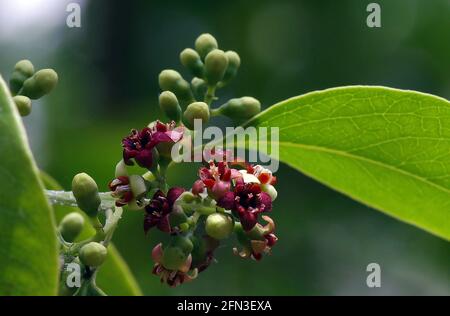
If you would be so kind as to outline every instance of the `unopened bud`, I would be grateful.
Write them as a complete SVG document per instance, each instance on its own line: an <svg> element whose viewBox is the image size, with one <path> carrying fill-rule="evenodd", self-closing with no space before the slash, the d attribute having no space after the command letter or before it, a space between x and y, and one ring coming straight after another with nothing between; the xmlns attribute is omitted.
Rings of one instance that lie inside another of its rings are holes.
<svg viewBox="0 0 450 316"><path fill-rule="evenodd" d="M164 249L162 259L162 263L165 268L172 270L177 270L185 264L188 257L193 249L193 242L188 238L180 235L178 236L174 236L171 241L169 246Z"/></svg>
<svg viewBox="0 0 450 316"><path fill-rule="evenodd" d="M197 100L203 100L208 88L206 82L202 79L195 77L194 77L191 82L191 86L194 96Z"/></svg>
<svg viewBox="0 0 450 316"><path fill-rule="evenodd" d="M224 115L233 119L238 119L243 120L248 119L258 114L261 110L261 106L260 102L256 99L252 97L248 97L235 98L230 100L219 108L220 113Z"/></svg>
<svg viewBox="0 0 450 316"><path fill-rule="evenodd" d="M15 66L9 82L10 84L10 88L12 95L16 95L19 92L23 85L24 81L31 77L34 73L34 67L32 63L28 60L22 60L18 62L17 62Z"/></svg>
<svg viewBox="0 0 450 316"><path fill-rule="evenodd" d="M90 217L97 217L98 209L101 203L100 197L98 191L98 187L95 181L87 173L81 173L76 175L73 179L72 184L72 191L79 207L82 210Z"/></svg>
<svg viewBox="0 0 450 316"><path fill-rule="evenodd" d="M215 85L223 79L226 70L228 65L228 60L224 52L218 49L215 49L208 53L205 59L205 78L209 85Z"/></svg>
<svg viewBox="0 0 450 316"><path fill-rule="evenodd" d="M205 124L209 121L210 114L209 113L209 108L207 104L203 102L194 102L189 105L183 115L183 121L186 126L190 129L194 129L194 120L196 119L200 119L204 125Z"/></svg>
<svg viewBox="0 0 450 316"><path fill-rule="evenodd" d="M179 122L181 118L181 108L178 102L178 100L176 96L173 92L169 91L165 91L160 94L159 99L159 104L161 109L168 118L175 121L175 122Z"/></svg>
<svg viewBox="0 0 450 316"><path fill-rule="evenodd" d="M196 40L195 43L195 47L196 51L197 51L202 59L204 59L208 53L214 49L218 49L218 45L217 41L212 35L208 33L203 33L205 34L201 34Z"/></svg>
<svg viewBox="0 0 450 316"><path fill-rule="evenodd" d="M178 72L174 70L167 69L162 71L159 75L159 83L161 90L166 91L172 91L177 97L178 101L182 103L182 104L186 104L192 101L193 97L192 92L190 88L190 84L185 80L182 77Z"/></svg>
<svg viewBox="0 0 450 316"><path fill-rule="evenodd" d="M52 69L43 69L36 72L32 77L27 79L24 83L22 88L20 94L27 96L32 99L38 99L43 96L49 93L56 85L58 81L58 76L56 72Z"/></svg>
<svg viewBox="0 0 450 316"><path fill-rule="evenodd" d="M140 198L147 193L147 185L146 187L145 181L143 177L139 175L131 175L130 177L129 175L130 187L132 192L135 199L139 199Z"/></svg>
<svg viewBox="0 0 450 316"><path fill-rule="evenodd" d="M107 251L106 247L99 243L95 242L90 242L82 247L79 254L79 257L82 263L88 266L93 267L97 267L101 265L102 265L105 260L107 255Z"/></svg>
<svg viewBox="0 0 450 316"><path fill-rule="evenodd" d="M30 99L28 97L20 95L18 95L13 97L13 100L21 116L26 116L30 114L31 112L32 103Z"/></svg>
<svg viewBox="0 0 450 316"><path fill-rule="evenodd" d="M180 54L180 60L183 66L184 66L189 69L189 70L193 75L201 78L204 74L204 66L199 54L194 50L190 48L185 48Z"/></svg>
<svg viewBox="0 0 450 316"><path fill-rule="evenodd" d="M226 84L233 79L236 75L241 62L239 55L235 52L233 51L228 51L224 53L228 60L228 66L221 82L222 86Z"/></svg>
<svg viewBox="0 0 450 316"><path fill-rule="evenodd" d="M128 173L125 162L124 162L122 158L117 164L115 168L115 176L116 178L122 176L128 176Z"/></svg>
<svg viewBox="0 0 450 316"><path fill-rule="evenodd" d="M206 233L211 237L220 240L228 237L232 233L234 226L232 219L227 215L220 213L216 213L209 215L207 219L206 218L205 229Z"/></svg>
<svg viewBox="0 0 450 316"><path fill-rule="evenodd" d="M83 229L84 225L84 219L82 215L78 213L74 212L67 214L61 221L59 225L59 230L64 240L68 242L73 242L79 235Z"/></svg>

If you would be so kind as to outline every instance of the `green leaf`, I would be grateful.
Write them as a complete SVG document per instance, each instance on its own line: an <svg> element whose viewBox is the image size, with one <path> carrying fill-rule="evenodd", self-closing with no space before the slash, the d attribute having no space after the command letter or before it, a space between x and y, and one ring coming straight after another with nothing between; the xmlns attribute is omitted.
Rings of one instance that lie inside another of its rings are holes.
<svg viewBox="0 0 450 316"><path fill-rule="evenodd" d="M108 249L108 255L106 260L99 270L97 277L97 284L106 294L111 296L116 295L123 295L134 296L143 295L127 264L123 259L118 251L113 244L109 244ZM85 214L75 207L59 206L54 206L56 220L58 222L67 214L74 211L78 212L84 216L87 223L88 220ZM45 173L41 171L41 177L47 189L54 190L62 190L62 188L57 181ZM80 240L88 238L94 234L94 229L87 224L77 240Z"/></svg>
<svg viewBox="0 0 450 316"><path fill-rule="evenodd" d="M279 127L279 140L280 160L326 185L378 210L450 241L450 101L432 95L411 91L406 91L382 87L358 86L351 86L309 93L280 102L249 121L246 125Z"/></svg>
<svg viewBox="0 0 450 316"><path fill-rule="evenodd" d="M37 168L28 145L27 137L16 107L12 99L8 87L0 75L0 151L1 155L0 168L0 295L53 295L57 294L58 256L55 227L51 208L44 194L42 185L39 179Z"/></svg>

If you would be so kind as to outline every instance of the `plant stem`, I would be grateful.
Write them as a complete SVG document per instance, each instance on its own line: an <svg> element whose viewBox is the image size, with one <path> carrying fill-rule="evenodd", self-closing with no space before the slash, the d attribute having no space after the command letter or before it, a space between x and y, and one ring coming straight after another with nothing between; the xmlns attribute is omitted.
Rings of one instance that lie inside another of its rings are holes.
<svg viewBox="0 0 450 316"><path fill-rule="evenodd" d="M77 207L77 203L75 198L72 192L66 191L45 190L45 194L52 205L68 206L73 207ZM114 207L115 201L110 192L102 192L99 194L101 199L101 203L100 207L102 211Z"/></svg>
<svg viewBox="0 0 450 316"><path fill-rule="evenodd" d="M212 102L215 98L215 94L216 86L208 86L207 92L206 92L204 100L205 103L209 105L207 106L211 105Z"/></svg>

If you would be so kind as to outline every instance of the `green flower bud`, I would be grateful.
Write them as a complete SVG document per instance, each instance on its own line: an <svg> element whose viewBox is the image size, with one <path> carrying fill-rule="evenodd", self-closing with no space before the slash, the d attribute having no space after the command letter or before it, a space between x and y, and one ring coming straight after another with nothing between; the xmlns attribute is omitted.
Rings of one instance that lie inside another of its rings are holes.
<svg viewBox="0 0 450 316"><path fill-rule="evenodd" d="M131 175L130 177L129 175L130 187L134 197L137 199L141 198L142 196L146 194L147 190L147 187L145 181L143 177L139 175Z"/></svg>
<svg viewBox="0 0 450 316"><path fill-rule="evenodd" d="M228 237L232 233L234 226L232 219L227 215L220 213L215 213L208 216L206 220L205 226L205 230L208 235L213 238L220 240Z"/></svg>
<svg viewBox="0 0 450 316"><path fill-rule="evenodd" d="M218 44L216 40L212 35L208 33L203 33L205 34L202 34L196 39L195 44L195 48L196 50L199 54L202 59L204 59L208 53L214 49L218 49Z"/></svg>
<svg viewBox="0 0 450 316"><path fill-rule="evenodd" d="M203 77L204 73L204 66L199 54L194 50L190 48L185 48L180 54L180 60L183 66L184 66L189 69L190 72L195 76L199 77Z"/></svg>
<svg viewBox="0 0 450 316"><path fill-rule="evenodd" d="M178 270L186 261L188 257L192 251L194 247L192 241L188 238L181 235L176 235L178 236L173 236L171 240L169 245L164 249L162 259L162 263L165 268L172 270Z"/></svg>
<svg viewBox="0 0 450 316"><path fill-rule="evenodd" d="M20 95L18 95L13 97L13 101L14 101L21 116L26 116L30 114L31 112L31 108L32 106L31 101L28 97Z"/></svg>
<svg viewBox="0 0 450 316"><path fill-rule="evenodd" d="M193 244L190 238L181 235L177 235L177 236L172 237L170 245L171 246L180 248L184 253L186 256L190 254L192 252L193 248Z"/></svg>
<svg viewBox="0 0 450 316"><path fill-rule="evenodd" d="M206 56L205 61L205 78L209 85L215 85L222 80L227 69L228 65L228 60L224 52L218 49L214 49Z"/></svg>
<svg viewBox="0 0 450 316"><path fill-rule="evenodd" d="M31 77L34 73L34 67L32 63L28 60L22 60L18 62L17 62L14 68L14 70L11 76L10 81L10 89L12 94L15 95L19 92L22 87L25 80Z"/></svg>
<svg viewBox="0 0 450 316"><path fill-rule="evenodd" d="M189 105L183 115L183 121L186 126L190 129L194 129L194 120L197 119L201 119L203 124L206 124L209 120L209 108L207 104L203 102L194 102Z"/></svg>
<svg viewBox="0 0 450 316"><path fill-rule="evenodd" d="M101 265L102 265L105 260L107 255L107 251L106 247L99 243L95 242L90 242L82 247L80 251L79 256L80 259L83 264L92 267L97 267Z"/></svg>
<svg viewBox="0 0 450 316"><path fill-rule="evenodd" d="M261 106L260 102L256 99L252 97L243 97L231 99L226 103L219 108L220 113L224 115L233 119L241 119L243 120L248 119L259 113L261 110Z"/></svg>
<svg viewBox="0 0 450 316"><path fill-rule="evenodd" d="M27 79L24 83L22 88L20 94L27 96L32 99L38 99L43 96L47 94L54 88L58 81L58 76L56 72L52 69L43 69L36 72L32 77Z"/></svg>
<svg viewBox="0 0 450 316"><path fill-rule="evenodd" d="M182 224L187 222L188 221L188 217L187 216L184 212L180 206L176 207L175 206L169 216L169 218L170 226L173 227L179 226Z"/></svg>
<svg viewBox="0 0 450 316"><path fill-rule="evenodd" d="M73 179L72 184L72 191L79 207L82 210L90 217L97 217L98 209L101 203L100 197L98 191L98 187L95 181L87 173L81 173L76 175Z"/></svg>
<svg viewBox="0 0 450 316"><path fill-rule="evenodd" d="M166 91L172 91L176 95L178 100L183 104L187 104L194 100L190 86L188 82L182 78L182 76L178 72L174 70L167 69L162 71L159 75L159 83L161 90Z"/></svg>
<svg viewBox="0 0 450 316"><path fill-rule="evenodd" d="M206 82L202 79L195 77L194 77L191 82L191 86L194 96L197 100L203 100L205 95L207 91L207 86Z"/></svg>
<svg viewBox="0 0 450 316"><path fill-rule="evenodd" d="M76 239L83 229L84 225L84 219L82 215L76 212L72 212L72 213L67 214L61 221L59 225L59 230L64 240L68 242L72 242Z"/></svg>
<svg viewBox="0 0 450 316"><path fill-rule="evenodd" d="M182 250L178 247L169 246L164 249L162 258L161 262L163 266L167 269L172 270L178 270L186 261L189 254L186 255Z"/></svg>
<svg viewBox="0 0 450 316"><path fill-rule="evenodd" d="M124 162L122 158L117 164L115 168L115 176L116 178L120 176L128 176L128 173L125 162Z"/></svg>
<svg viewBox="0 0 450 316"><path fill-rule="evenodd" d="M240 66L241 61L239 56L236 52L232 51L228 51L224 53L228 60L228 66L221 82L221 85L224 86L236 76L238 69Z"/></svg>
<svg viewBox="0 0 450 316"><path fill-rule="evenodd" d="M181 118L181 108L178 102L178 100L176 96L173 92L169 91L165 91L160 94L159 99L159 104L161 109L166 116L170 119L176 121L174 122L179 122Z"/></svg>

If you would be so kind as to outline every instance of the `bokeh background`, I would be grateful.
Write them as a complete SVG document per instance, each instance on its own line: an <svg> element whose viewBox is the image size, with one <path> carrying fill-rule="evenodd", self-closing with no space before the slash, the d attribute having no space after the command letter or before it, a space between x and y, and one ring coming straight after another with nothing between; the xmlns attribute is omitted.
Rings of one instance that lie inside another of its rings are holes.
<svg viewBox="0 0 450 316"><path fill-rule="evenodd" d="M315 90L337 86L357 84L383 85L432 93L448 99L450 95L450 0L418 1L375 1L381 5L382 27L373 29L366 27L366 5L372 1L355 0L335 1L204 1L8 0L0 0L0 73L8 78L16 60L30 58L38 68L54 67L60 75L59 85L53 93L34 104L33 114L25 119L32 148L39 165L69 189L73 174L84 171L95 177L103 190L113 175L113 166L121 157L121 139L133 127L139 128L159 117L157 75L164 67L182 70L178 58L179 51L192 45L199 33L210 32L218 39L221 48L236 50L241 55L242 64L238 78L220 97L251 95L260 99L265 107L292 96ZM126 213L113 240L129 264L146 295L404 295L450 295L450 248L447 242L366 207L329 189L284 165L279 171L279 194L273 215L277 223L277 234L280 239L272 255L259 262L245 261L233 256L229 242L217 252L218 263L206 270L195 282L171 290L151 274L150 252L158 237L155 233L145 237L142 231L142 213ZM370 290L366 285L366 266L371 262L380 263L382 271L382 288ZM66 6L71 1L82 6L82 28L66 27ZM180 166L169 174L171 183L189 185L195 177L192 166ZM227 121L213 121L224 126Z"/></svg>

